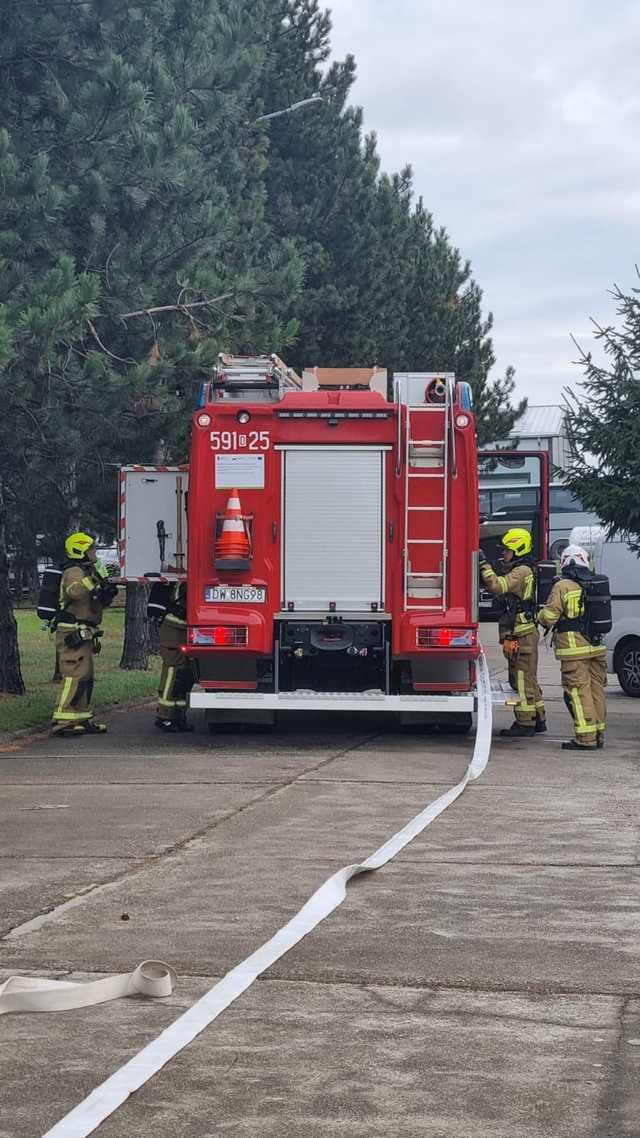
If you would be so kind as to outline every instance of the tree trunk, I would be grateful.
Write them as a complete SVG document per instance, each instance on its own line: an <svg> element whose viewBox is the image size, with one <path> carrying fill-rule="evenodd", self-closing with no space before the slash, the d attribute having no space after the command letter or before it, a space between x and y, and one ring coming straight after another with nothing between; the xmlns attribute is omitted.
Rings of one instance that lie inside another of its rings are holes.
<svg viewBox="0 0 640 1138"><path fill-rule="evenodd" d="M125 626L125 632L122 656L119 667L126 670L147 670L149 659L149 637L146 610L150 586L140 582L131 582L126 585Z"/></svg>
<svg viewBox="0 0 640 1138"><path fill-rule="evenodd" d="M25 577L25 583L27 591L27 595L29 603L35 606L38 600L40 588L40 573L39 573L36 559L27 566Z"/></svg>
<svg viewBox="0 0 640 1138"><path fill-rule="evenodd" d="M25 687L22 675L16 623L9 584L9 564L5 544L5 517L1 483L0 485L0 692L18 695L24 694Z"/></svg>
<svg viewBox="0 0 640 1138"><path fill-rule="evenodd" d="M159 655L160 650L159 641L159 634L160 626L157 621L149 621L148 624L149 648L149 654L155 656Z"/></svg>
<svg viewBox="0 0 640 1138"><path fill-rule="evenodd" d="M69 533L83 529L80 516L80 508L78 496L77 478L78 464L75 462L70 466L66 497L68 514L67 523Z"/></svg>
<svg viewBox="0 0 640 1138"><path fill-rule="evenodd" d="M14 590L16 605L20 606L24 602L35 606L38 596L40 583L37 563L38 557L35 537L27 532L16 554L14 561L15 586Z"/></svg>

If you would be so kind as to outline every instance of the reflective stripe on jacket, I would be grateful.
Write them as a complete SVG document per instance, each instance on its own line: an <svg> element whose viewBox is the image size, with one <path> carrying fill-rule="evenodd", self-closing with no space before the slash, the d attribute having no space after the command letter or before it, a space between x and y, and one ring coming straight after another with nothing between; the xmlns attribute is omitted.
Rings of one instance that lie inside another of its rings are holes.
<svg viewBox="0 0 640 1138"><path fill-rule="evenodd" d="M575 659L588 658L605 654L607 649L604 644L593 644L579 631L558 631L555 627L560 619L578 620L583 613L583 589L577 581L563 577L555 584L549 597L538 613L538 621L547 629L555 629L553 639L555 654L557 659Z"/></svg>
<svg viewBox="0 0 640 1138"><path fill-rule="evenodd" d="M496 596L506 598L510 595L520 601L530 602L532 612L535 592L535 579L532 567L525 564L519 564L507 573L502 575L496 574L490 563L485 562L481 569L482 582L488 590ZM516 636L525 635L534 631L535 624L531 616L524 612L516 612L513 619L512 634ZM511 635L511 621L507 622L506 618L501 618L500 625L507 631L507 623Z"/></svg>

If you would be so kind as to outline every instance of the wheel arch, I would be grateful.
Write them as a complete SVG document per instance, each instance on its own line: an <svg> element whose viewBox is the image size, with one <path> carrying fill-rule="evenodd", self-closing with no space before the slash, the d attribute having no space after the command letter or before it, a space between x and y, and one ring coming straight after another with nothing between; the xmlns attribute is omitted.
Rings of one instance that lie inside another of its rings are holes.
<svg viewBox="0 0 640 1138"><path fill-rule="evenodd" d="M614 671L623 690L630 697L640 698L640 687L631 686L621 675L622 663L622 655L630 646L636 646L640 653L640 634L630 633L625 635L617 642L613 652L613 665Z"/></svg>

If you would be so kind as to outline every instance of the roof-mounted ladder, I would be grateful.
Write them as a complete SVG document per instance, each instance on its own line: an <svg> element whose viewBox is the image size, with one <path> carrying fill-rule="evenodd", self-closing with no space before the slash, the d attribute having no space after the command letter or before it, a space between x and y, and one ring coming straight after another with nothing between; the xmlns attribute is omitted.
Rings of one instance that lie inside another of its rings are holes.
<svg viewBox="0 0 640 1138"><path fill-rule="evenodd" d="M238 356L220 353L211 383L214 398L235 400L244 399L279 401L287 390L300 390L303 383L297 374L275 355L265 356Z"/></svg>
<svg viewBox="0 0 640 1138"><path fill-rule="evenodd" d="M447 606L448 576L448 531L449 479L456 460L450 445L453 383L448 378L443 402L406 406L404 470L404 610L444 612ZM425 481L429 486L429 493L425 492Z"/></svg>

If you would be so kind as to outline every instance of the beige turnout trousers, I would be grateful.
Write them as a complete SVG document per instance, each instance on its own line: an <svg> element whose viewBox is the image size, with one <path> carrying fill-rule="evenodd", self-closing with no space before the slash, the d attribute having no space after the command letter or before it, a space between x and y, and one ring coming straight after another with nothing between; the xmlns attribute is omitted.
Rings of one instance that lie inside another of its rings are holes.
<svg viewBox="0 0 640 1138"><path fill-rule="evenodd" d="M596 743L598 735L604 736L606 721L606 698L607 672L606 655L601 655L579 658L565 658L561 660L561 673L563 689L571 705L576 742L584 745Z"/></svg>
<svg viewBox="0 0 640 1138"><path fill-rule="evenodd" d="M160 626L159 639L159 646L162 665L158 695L157 713L160 718L171 718L185 714L187 707L187 697L193 682L193 673L190 663L180 648L186 643L186 625L167 617Z"/></svg>
<svg viewBox="0 0 640 1138"><path fill-rule="evenodd" d="M62 679L58 702L52 714L54 729L60 730L92 719L91 699L94 685L94 652L92 640L85 641L80 647L69 648L64 642L69 632L60 630L55 635L56 650L59 656L59 668Z"/></svg>
<svg viewBox="0 0 640 1138"><path fill-rule="evenodd" d="M514 710L516 722L525 727L535 727L536 718L545 720L545 708L541 689L537 681L539 635L536 628L534 631L517 637L517 654L511 655L503 645L504 653L509 665L509 673L513 680L519 698Z"/></svg>

